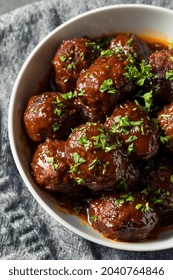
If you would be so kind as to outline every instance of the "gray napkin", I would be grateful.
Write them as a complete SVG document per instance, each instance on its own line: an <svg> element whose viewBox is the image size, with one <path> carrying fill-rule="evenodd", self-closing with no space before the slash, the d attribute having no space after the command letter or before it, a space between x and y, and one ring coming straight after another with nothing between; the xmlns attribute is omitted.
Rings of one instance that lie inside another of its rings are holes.
<svg viewBox="0 0 173 280"><path fill-rule="evenodd" d="M173 1L166 0L160 1L137 1L101 0L97 1L87 0L49 0L22 7L0 17L0 150L0 252L0 259L54 259L58 260L99 259L105 260L124 259L173 259L173 249L151 252L130 252L108 248L100 245L95 244L82 238L65 228L44 211L32 196L20 177L15 165L10 149L7 126L8 120L8 110L9 102L13 85L19 71L23 63L29 54L41 39L57 26L69 19L81 13L95 8L113 4L132 3L141 3L159 5L164 7L173 8Z"/></svg>

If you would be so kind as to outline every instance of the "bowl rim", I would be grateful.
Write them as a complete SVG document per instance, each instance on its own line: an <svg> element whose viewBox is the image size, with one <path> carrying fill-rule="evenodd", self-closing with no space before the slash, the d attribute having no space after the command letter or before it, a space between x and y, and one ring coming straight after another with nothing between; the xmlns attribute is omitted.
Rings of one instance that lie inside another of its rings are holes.
<svg viewBox="0 0 173 280"><path fill-rule="evenodd" d="M97 244L115 249L121 250L132 251L155 251L173 248L173 245L169 246L168 242L160 242L157 247L153 249L152 242L151 240L143 242L121 242L112 240L105 238L103 239L91 236L86 233L82 232L74 226L70 224L58 215L51 207L47 205L43 198L41 198L37 192L30 183L28 178L24 171L21 163L19 158L15 143L13 122L14 106L13 106L20 81L27 66L31 59L44 44L55 34L60 30L75 21L93 14L101 12L106 10L119 9L140 9L158 11L169 13L173 16L173 10L163 7L153 5L145 4L117 4L113 5L105 6L88 11L82 13L64 22L54 29L43 38L30 53L23 64L18 74L15 82L13 87L9 105L8 116L8 132L10 145L14 161L17 167L19 173L26 186L42 208L52 217L62 225L73 232L79 236ZM141 244L147 244L150 243L152 247L148 246L141 246Z"/></svg>

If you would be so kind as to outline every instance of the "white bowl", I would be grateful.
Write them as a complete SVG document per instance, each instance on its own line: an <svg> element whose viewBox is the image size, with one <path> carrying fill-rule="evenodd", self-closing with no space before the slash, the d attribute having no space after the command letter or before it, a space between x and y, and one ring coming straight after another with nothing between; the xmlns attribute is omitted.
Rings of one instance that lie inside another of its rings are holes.
<svg viewBox="0 0 173 280"><path fill-rule="evenodd" d="M76 217L59 211L56 201L39 188L34 182L29 170L31 158L30 149L26 140L22 125L22 116L28 100L30 96L35 94L38 89L40 81L43 81L51 66L51 61L59 44L63 39L86 36L94 37L117 32L130 32L162 38L163 40L170 41L173 39L173 11L153 6L132 4L130 5L121 5L109 6L90 11L76 17L68 21L55 29L43 40L36 47L25 62L18 76L14 86L11 98L9 110L9 136L11 148L15 162L24 182L35 198L47 212L63 225L77 234L93 242L113 248L120 249L138 251L150 251L170 248L173 247L173 231L169 230L159 235L157 239L138 243L129 243L119 242L107 239L97 232L90 226L82 222Z"/></svg>

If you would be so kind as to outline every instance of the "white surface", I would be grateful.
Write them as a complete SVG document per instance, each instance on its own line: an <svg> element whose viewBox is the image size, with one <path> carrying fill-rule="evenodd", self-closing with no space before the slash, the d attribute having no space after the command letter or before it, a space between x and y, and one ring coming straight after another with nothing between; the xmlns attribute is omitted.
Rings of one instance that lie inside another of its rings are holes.
<svg viewBox="0 0 173 280"><path fill-rule="evenodd" d="M168 10L152 6L138 5L126 5L110 6L85 13L61 25L47 36L32 52L24 64L19 74L13 89L9 111L9 135L12 152L18 169L25 183L33 195L46 211L66 227L85 238L96 243L110 247L120 249L138 251L145 251L165 249L173 247L173 232L170 231L163 234L156 240L139 243L126 243L109 240L103 237L88 225L83 225L77 217L64 214L58 210L55 200L50 197L35 184L30 174L29 169L31 158L30 151L26 141L24 132L22 128L22 117L28 98L36 93L40 81L43 81L50 67L52 58L58 46L63 39L77 37L81 37L85 35L94 37L115 32L132 32L140 34L146 34L159 37L172 41L173 35L173 11Z"/></svg>

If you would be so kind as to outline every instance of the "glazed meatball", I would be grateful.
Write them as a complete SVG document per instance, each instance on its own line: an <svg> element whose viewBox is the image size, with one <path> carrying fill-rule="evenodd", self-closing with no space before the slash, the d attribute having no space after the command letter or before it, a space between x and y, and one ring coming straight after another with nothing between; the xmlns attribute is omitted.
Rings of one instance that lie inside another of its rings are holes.
<svg viewBox="0 0 173 280"><path fill-rule="evenodd" d="M128 62L126 60L120 61L117 55L113 55L109 56L107 55L103 55L96 59L92 65L85 71L81 72L81 73L77 81L77 93L84 93L78 98L77 105L82 111L85 116L87 121L95 122L99 120L101 121L105 120L106 115L110 115L116 105L121 102L126 98L133 95L135 90L134 82L125 77L125 67Z"/></svg>
<svg viewBox="0 0 173 280"><path fill-rule="evenodd" d="M150 201L157 206L157 209L162 212L166 210L172 210L173 212L173 162L167 158L162 157L164 158L157 158L154 167L150 168L141 181L147 187L142 191L146 193L147 193Z"/></svg>
<svg viewBox="0 0 173 280"><path fill-rule="evenodd" d="M75 88L76 81L82 69L87 69L93 61L99 54L99 48L97 48L96 44L93 42L87 39L81 38L83 39L79 39L67 40L63 41L61 45L57 51L53 60L53 64L55 72L55 83L57 87L58 91L63 92L73 91Z"/></svg>
<svg viewBox="0 0 173 280"><path fill-rule="evenodd" d="M173 154L173 103L172 103L168 105L167 105L158 113L157 118L160 126L163 133L163 136L161 136L161 139L164 144L171 153Z"/></svg>
<svg viewBox="0 0 173 280"><path fill-rule="evenodd" d="M128 193L124 193L119 195L115 194L106 195L100 198L94 199L89 201L89 220L93 227L107 237L116 240L129 242L134 240L135 242L144 240L151 236L152 231L155 229L158 224L159 220L159 216L152 206L148 202L145 195L134 194Z"/></svg>
<svg viewBox="0 0 173 280"><path fill-rule="evenodd" d="M33 96L29 99L27 107L24 113L24 124L28 135L32 140L36 141L40 141L48 137L62 139L71 133L71 128L75 127L77 123L78 119L78 115L77 110L74 106L73 103L66 100L58 93L53 93L48 92L35 96Z"/></svg>
<svg viewBox="0 0 173 280"><path fill-rule="evenodd" d="M128 34L122 33L124 34L117 34L112 40L110 44L110 48L114 50L118 55L120 60L125 58L126 57L132 62L139 62L143 59L145 59L150 55L152 51L151 50L145 41L134 34Z"/></svg>
<svg viewBox="0 0 173 280"><path fill-rule="evenodd" d="M67 162L70 167L70 171L73 177L77 182L79 184L87 187L90 189L95 191L107 188L113 187L116 182L121 179L124 173L123 154L119 147L115 143L112 143L109 135L105 133L103 125L96 123L87 123L76 128L69 137L66 143L66 150Z"/></svg>
<svg viewBox="0 0 173 280"><path fill-rule="evenodd" d="M162 105L171 103L173 100L173 50L160 50L162 51L157 51L150 55L148 62L151 67L151 71L152 75L148 82L149 82L148 88L152 90L154 95L155 101Z"/></svg>
<svg viewBox="0 0 173 280"><path fill-rule="evenodd" d="M128 102L116 107L111 116L106 120L105 124L105 128L117 137L119 140L127 150L128 154L132 153L138 157L142 159L149 159L157 153L159 146L159 141L158 132L155 126L151 121L144 111L141 110L135 103L131 102Z"/></svg>
<svg viewBox="0 0 173 280"><path fill-rule="evenodd" d="M66 162L65 149L65 142L54 139L47 138L45 142L41 143L38 147L34 155L32 160L31 167L32 173L35 180L38 185L47 190L53 192L58 192L62 194L70 194L77 193L77 187L73 180L70 177L69 168Z"/></svg>

